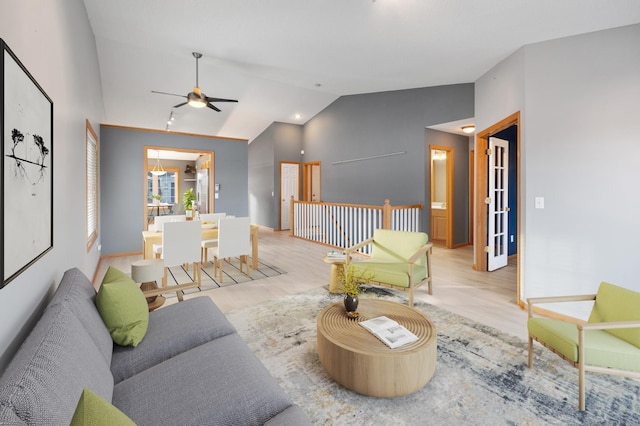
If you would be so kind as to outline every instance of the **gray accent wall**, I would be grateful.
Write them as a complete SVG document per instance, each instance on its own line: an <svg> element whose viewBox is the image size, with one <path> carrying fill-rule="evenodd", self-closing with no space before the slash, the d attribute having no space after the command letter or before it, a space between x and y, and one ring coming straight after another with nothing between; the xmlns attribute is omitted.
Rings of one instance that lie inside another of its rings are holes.
<svg viewBox="0 0 640 426"><path fill-rule="evenodd" d="M422 203L425 207L430 199L429 192L428 151L425 147L425 127L437 124L474 117L474 84L459 84L433 87L358 95L343 96L305 124L303 136L304 161L321 161L322 201L374 205L383 205L385 199L389 199L392 205L401 205ZM425 208L422 213L422 230L429 232L430 211ZM346 160L351 162L335 164Z"/></svg>
<svg viewBox="0 0 640 426"><path fill-rule="evenodd" d="M89 120L100 139L99 125L104 115L98 60L94 38L82 0L50 0L36 4L29 2L2 2L0 16L0 35L52 100L54 109L53 124L53 248L0 291L0 375L5 368L41 313L52 292L57 286L64 272L71 267L77 267L91 279L99 260L97 243L87 249L86 220L86 120Z"/></svg>
<svg viewBox="0 0 640 426"><path fill-rule="evenodd" d="M637 270L637 243L640 239L640 228L637 213L640 209L640 168L638 162L640 147L636 130L640 102L640 24L544 42L526 46L489 71L476 82L476 125L481 130L517 111L521 110L521 222L521 299L538 296L593 293L601 281L607 281L640 292ZM589 310L565 305L553 309L565 314L584 318ZM544 197L544 209L534 208L535 197Z"/></svg>
<svg viewBox="0 0 640 426"><path fill-rule="evenodd" d="M302 185L302 165L303 157L301 153L303 145L303 129L301 125L282 123L277 122L271 125L249 145L249 185L250 215L252 223L279 230L280 224L280 164L282 161L300 163L300 185Z"/></svg>
<svg viewBox="0 0 640 426"><path fill-rule="evenodd" d="M425 129L425 150L428 160L430 153L430 145L436 145L450 147L454 148L454 201L453 212L454 216L453 225L453 245L459 245L464 244L469 242L469 137L440 131L431 129ZM427 169L426 176L427 178L426 187L429 192L431 183L430 160L426 164ZM426 201L425 206L430 206L430 196Z"/></svg>
<svg viewBox="0 0 640 426"><path fill-rule="evenodd" d="M154 146L200 150L214 152L214 183L220 184L219 199L214 200L214 210L237 216L248 216L248 145L246 141L190 135L105 126L101 126L100 163L101 188L100 203L100 218L102 233L102 254L111 254L142 251L142 241L141 232L144 226L144 204L146 199L144 169L144 146Z"/></svg>

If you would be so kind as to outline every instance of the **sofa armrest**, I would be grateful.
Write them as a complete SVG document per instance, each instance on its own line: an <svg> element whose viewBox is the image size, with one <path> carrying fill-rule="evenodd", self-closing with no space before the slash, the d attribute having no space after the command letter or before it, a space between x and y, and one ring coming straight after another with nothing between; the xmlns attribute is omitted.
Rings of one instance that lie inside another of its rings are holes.
<svg viewBox="0 0 640 426"><path fill-rule="evenodd" d="M531 298L527 298L528 311L529 317L533 317L533 304L550 303L575 302L584 301L594 301L596 298L596 294L588 294L586 295L560 296L540 297Z"/></svg>

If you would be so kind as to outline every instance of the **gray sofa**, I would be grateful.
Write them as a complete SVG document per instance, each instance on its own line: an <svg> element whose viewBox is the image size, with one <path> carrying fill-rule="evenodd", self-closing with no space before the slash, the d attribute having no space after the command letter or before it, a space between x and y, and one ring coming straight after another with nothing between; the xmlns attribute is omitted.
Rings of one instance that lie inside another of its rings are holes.
<svg viewBox="0 0 640 426"><path fill-rule="evenodd" d="M114 344L94 304L96 292L87 277L77 269L70 269L66 273L41 318L21 347L0 380L0 424L69 425L83 388L88 388L118 408L138 425L247 425L261 424L276 425L302 425L310 423L303 411L293 403L240 337L224 315L208 297L199 297L175 304L150 313L147 334L137 347L124 347Z"/></svg>

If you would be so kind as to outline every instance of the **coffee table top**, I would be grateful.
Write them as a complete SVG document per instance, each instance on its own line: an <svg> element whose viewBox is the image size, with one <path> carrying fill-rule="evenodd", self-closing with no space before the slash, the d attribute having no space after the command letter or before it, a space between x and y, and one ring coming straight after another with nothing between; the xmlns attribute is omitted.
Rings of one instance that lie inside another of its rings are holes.
<svg viewBox="0 0 640 426"><path fill-rule="evenodd" d="M355 353L369 354L395 354L415 351L419 351L436 341L436 330L434 325L428 317L415 309L398 303L384 300L360 298L358 309L360 316L356 319L352 319L346 316L343 302L341 301L328 306L318 315L317 322L318 333L320 333L334 344ZM359 324L359 322L383 315L395 320L417 336L419 340L394 349L390 348Z"/></svg>

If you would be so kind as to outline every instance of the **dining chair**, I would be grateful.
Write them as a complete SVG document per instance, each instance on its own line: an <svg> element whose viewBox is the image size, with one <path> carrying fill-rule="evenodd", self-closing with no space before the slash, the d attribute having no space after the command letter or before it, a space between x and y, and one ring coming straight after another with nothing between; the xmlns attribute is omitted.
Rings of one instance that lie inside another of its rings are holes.
<svg viewBox="0 0 640 426"><path fill-rule="evenodd" d="M167 215L165 216L157 216L154 222L149 229L151 231L159 232L163 230L163 225L168 222L186 222L186 215ZM161 258L162 250L162 244L153 244L153 252L156 258Z"/></svg>
<svg viewBox="0 0 640 426"><path fill-rule="evenodd" d="M219 268L220 274L220 282L223 282L223 276L222 263L225 258L229 258L229 263L233 257L239 257L240 265L239 265L241 274L243 269L243 264L246 264L246 275L250 277L250 273L249 256L251 252L250 229L250 217L232 218L225 217L219 221L218 230L218 245L210 249L214 256L214 277Z"/></svg>
<svg viewBox="0 0 640 426"><path fill-rule="evenodd" d="M178 221L176 222L167 222L163 224L161 257L164 261L164 276L162 282L163 292L176 292L180 301L182 301L182 291L189 288L201 287L200 247L201 235L202 235L201 224L197 221ZM193 263L193 277L190 283L180 283L174 286L167 286L168 271L170 267L177 266L181 266L189 263Z"/></svg>
<svg viewBox="0 0 640 426"><path fill-rule="evenodd" d="M216 247L218 243L218 239L216 238L214 239L206 239L201 242L201 263L205 265L208 261L208 250L211 248ZM216 227L218 226L219 220L225 217L227 213L208 213L200 215L200 219L203 224L206 222L211 223Z"/></svg>

